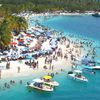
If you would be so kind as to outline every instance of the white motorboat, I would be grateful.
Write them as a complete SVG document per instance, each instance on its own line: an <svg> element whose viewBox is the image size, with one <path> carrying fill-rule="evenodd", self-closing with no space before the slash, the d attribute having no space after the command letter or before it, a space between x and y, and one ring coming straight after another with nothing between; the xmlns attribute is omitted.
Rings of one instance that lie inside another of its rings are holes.
<svg viewBox="0 0 100 100"><path fill-rule="evenodd" d="M76 80L83 81L84 82L88 82L88 79L83 76L82 75L82 71L78 70L76 70L68 72L68 76Z"/></svg>
<svg viewBox="0 0 100 100"><path fill-rule="evenodd" d="M42 79L45 84L52 86L59 86L59 83L55 81L53 81L51 76L44 76Z"/></svg>
<svg viewBox="0 0 100 100"><path fill-rule="evenodd" d="M100 66L96 66L92 67L92 68L96 70L100 70Z"/></svg>
<svg viewBox="0 0 100 100"><path fill-rule="evenodd" d="M46 85L43 80L39 79L34 79L31 83L26 86L28 86L32 88L44 91L49 91L47 92L53 91L53 87L51 86Z"/></svg>

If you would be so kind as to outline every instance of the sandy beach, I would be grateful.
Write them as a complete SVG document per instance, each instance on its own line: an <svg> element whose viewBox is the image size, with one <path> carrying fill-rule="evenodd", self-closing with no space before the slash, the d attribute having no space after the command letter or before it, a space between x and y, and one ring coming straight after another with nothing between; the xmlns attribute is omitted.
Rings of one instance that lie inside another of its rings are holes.
<svg viewBox="0 0 100 100"><path fill-rule="evenodd" d="M72 65L71 54L69 53L71 49L73 49L73 53L77 58L78 60L80 56L81 58L80 52L81 48L76 48L75 49L74 44L71 43L69 48L66 48L66 45L68 45L68 41L63 42L62 45L59 41L58 44L58 49L55 50L58 51L60 47L61 51L62 49L62 55L63 53L62 57L60 56L56 59L58 60L53 60L52 63L53 68L54 69L50 68L50 64L46 64L45 63L46 56L44 57L42 56L37 58L35 61L38 61L38 68L34 68L29 66L25 64L25 60L19 61L21 60L14 61L10 61L10 69L5 69L1 71L1 78L4 79L2 78L7 78L24 76L33 75L40 73L46 74L51 73L59 73L61 70L62 69L66 71L66 73L71 69ZM5 68L6 67L6 63L8 62L2 62L1 65L2 66ZM55 53L54 51L53 54L49 55L48 58L51 56L52 57L54 57L52 56L56 54ZM67 52L67 57L68 55L67 59L65 58L64 57L64 56ZM42 67L46 65L47 67L47 69L45 69ZM20 71L18 74L18 67L20 67ZM30 44L32 45L33 42L33 46L34 45L34 41ZM78 51L77 52L77 53L74 52Z"/></svg>
<svg viewBox="0 0 100 100"><path fill-rule="evenodd" d="M69 37L66 37L66 40L63 40L61 37L60 41L57 41L57 48L52 54L38 57L35 61L36 63L38 60L38 68L34 68L31 66L25 64L25 60L22 60L10 61L10 69L6 69L6 67L7 61L3 62L1 62L0 66L4 68L1 71L1 78L16 77L32 75L34 75L38 73L42 73L46 74L51 73L59 73L62 69L66 71L66 73L72 68L74 60L77 59L79 60L80 58L87 54L86 53L81 47L80 44L81 43L79 40L78 44L74 42L71 41ZM38 39L34 38L31 38L31 40L33 41L29 42L29 48L31 48L35 47L36 44L38 44ZM80 15L80 13L61 13L61 15ZM31 14L31 16L38 16L43 15L43 16L47 15L48 17L48 14L48 13L43 14L43 13L41 14ZM47 59L52 58L52 62L51 65L49 63L45 63L45 60ZM40 30L38 31L42 30L36 27L32 27L32 30L34 30L34 32ZM11 40L15 42L18 43L16 38L19 38L14 36L13 40ZM28 39L25 34L22 33L22 34L24 37L24 39L29 40L29 36ZM24 46L18 46L17 44L17 47L19 50L24 48ZM61 54L58 57L57 52L59 52L59 49ZM54 59L53 58L54 54L55 55L57 56L56 60ZM18 67L20 67L20 71L18 73ZM23 17L25 17L25 18L30 16L27 15ZM51 40L49 39L47 39L46 42ZM49 46L47 45L49 44L45 44L44 46L45 48L45 45ZM50 15L56 15L54 14L49 14ZM28 42L27 40L26 45ZM46 66L46 68L43 67ZM54 66L53 67L53 68L50 67Z"/></svg>
<svg viewBox="0 0 100 100"><path fill-rule="evenodd" d="M23 16L27 21L30 17L35 16L55 16L64 15L69 16L73 16L86 15L91 15L95 13L94 11L87 11L83 13L75 12L61 12L63 11L59 12L61 11L57 11L55 12L49 13L51 12L40 13L36 14L38 13L30 13L32 14L28 13L23 13L16 16ZM99 11L99 13L100 13L100 12Z"/></svg>

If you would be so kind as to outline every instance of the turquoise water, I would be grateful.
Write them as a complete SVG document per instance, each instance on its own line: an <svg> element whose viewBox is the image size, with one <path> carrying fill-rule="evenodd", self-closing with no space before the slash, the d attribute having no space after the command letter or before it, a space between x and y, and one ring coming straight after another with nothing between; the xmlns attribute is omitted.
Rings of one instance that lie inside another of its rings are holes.
<svg viewBox="0 0 100 100"><path fill-rule="evenodd" d="M42 22L42 24L54 29L65 32L65 34L71 34L79 36L83 36L84 37L85 35L85 38L91 38L99 41L100 39L100 18L96 18L91 16L81 15L83 16L56 16L51 19L47 20Z"/></svg>
<svg viewBox="0 0 100 100"><path fill-rule="evenodd" d="M58 81L60 84L60 86L58 87L56 87L54 91L49 93L47 92L37 91L39 90L33 90L33 91L29 89L25 86L27 82L32 80L32 79L37 77L33 76L30 76L17 78L13 78L16 82L15 84L10 87L10 89L5 89L4 91L1 87L0 92L0 100L37 100L62 100L90 100L88 99L95 100L100 100L100 72L98 71L97 70L96 75L84 75L88 78L89 82L85 83L80 82L76 81L73 80L67 77L65 72L60 73L57 75L55 75L54 80ZM87 16L86 15L82 16L56 16L44 21L41 21L42 24L54 29L55 29L59 31L63 31L65 34L66 35L70 34L74 35L78 37L82 37L89 38L95 40L95 43L98 43L100 39L100 18L95 18L91 16ZM2 87L4 86L2 85L12 79L3 79L1 80L0 81L0 86ZM23 80L23 84L19 84L19 80ZM30 21L31 22L30 24L31 26L35 24L31 21ZM98 53L100 53L98 48ZM35 18L31 19L32 20Z"/></svg>
<svg viewBox="0 0 100 100"><path fill-rule="evenodd" d="M64 32L64 35L68 36L71 35L80 39L82 38L83 40L83 38L94 41L93 44L94 46L99 47L99 48L96 48L96 51L98 58L95 58L100 60L100 19L100 18L96 18L91 16L92 15L80 15L78 16L55 16L48 20L42 21L41 20L41 24L42 24L49 27L49 28L58 30L59 31Z"/></svg>
<svg viewBox="0 0 100 100"><path fill-rule="evenodd" d="M54 79L55 80L57 80L60 84L60 86L55 88L56 89L52 92L48 93L49 92L44 92L36 90L31 90L26 88L25 85L26 82L32 80L33 77L29 78L31 77L22 77L23 81L23 83L21 86L18 81L16 81L16 84L9 89L4 90L0 90L0 99L3 100L14 100L12 99L19 100L45 100L43 99L50 100L62 100L60 99L65 100L90 100L88 99L95 100L100 100L100 85L99 87L100 83L100 73L98 72L97 71L96 75L85 75L89 80L89 82L88 83L84 83L76 81L73 80L67 77L65 73L60 73L60 74L55 76ZM18 80L20 79L18 78L15 79Z"/></svg>

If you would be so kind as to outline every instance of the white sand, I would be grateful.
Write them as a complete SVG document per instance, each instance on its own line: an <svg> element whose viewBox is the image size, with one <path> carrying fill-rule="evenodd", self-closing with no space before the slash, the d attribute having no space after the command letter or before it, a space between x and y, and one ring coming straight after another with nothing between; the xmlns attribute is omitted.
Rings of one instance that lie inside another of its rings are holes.
<svg viewBox="0 0 100 100"><path fill-rule="evenodd" d="M48 68L47 70L44 70L43 67L45 64L44 65L45 59L44 57L40 57L37 59L39 63L39 68L37 69L29 68L31 67L24 64L25 61L20 62L18 61L10 61L10 69L6 70L8 69L2 70L2 78L17 77L24 76L35 75L39 73L43 73L46 74L50 72L54 72L54 73L62 71L60 70L63 69L67 71L71 69L72 64L70 63L72 62L70 58L70 54L68 52L68 58L67 60L63 58L62 59L60 58L59 57L57 61L54 61L53 59L52 65L54 66L54 70L53 71L48 69L50 68L48 67L51 65L47 64L46 65ZM61 48L63 53L64 54L72 48L74 48L73 54L76 55L77 60L79 57L78 57L76 52L75 54L75 50L79 51L78 52L79 55L80 48L75 48L73 44L70 45L70 48L66 48L66 46L67 45L63 44L58 43L58 48ZM0 64L2 66L6 66L6 62L4 62ZM21 69L20 70L20 73L18 73L18 65Z"/></svg>
<svg viewBox="0 0 100 100"><path fill-rule="evenodd" d="M70 47L68 48L66 48L66 46L68 43L67 41L66 45L64 44L62 44L58 43L58 48L61 48L63 53L63 56L67 51L68 58L67 60L63 58L62 59L60 58L59 57L58 61L53 61L52 64L54 66L54 70L52 71L48 69L46 70L43 69L45 58L41 57L40 57L37 59L39 63L39 69L28 68L30 67L26 65L25 65L23 60L22 63L17 62L19 61L11 61L10 64L10 69L2 70L1 77L3 78L14 77L34 75L39 73L43 73L46 74L50 72L54 72L54 73L58 72L62 69L65 69L67 71L71 69L72 64L71 64L72 62L70 58L70 53L69 53L72 48L74 48L73 52L72 52L76 58L76 59L80 59L84 52L82 51L80 47L78 48L76 48L74 44L70 44ZM29 16L28 15L24 16L26 19L32 16L45 16L52 15L56 15L56 13L48 14L50 13L44 13L46 14L41 13L43 14L33 14ZM79 13L60 13L60 15L82 15ZM35 46L35 45L37 42L36 38L35 40L34 38L32 44L31 42L29 48L30 46L30 48ZM6 66L6 62L1 63L0 65L5 67ZM19 65L21 69L20 72L19 74L18 72L18 67ZM46 64L48 68L50 67L48 66L50 65ZM20 45L19 48L22 48ZM47 47L47 44L46 45Z"/></svg>

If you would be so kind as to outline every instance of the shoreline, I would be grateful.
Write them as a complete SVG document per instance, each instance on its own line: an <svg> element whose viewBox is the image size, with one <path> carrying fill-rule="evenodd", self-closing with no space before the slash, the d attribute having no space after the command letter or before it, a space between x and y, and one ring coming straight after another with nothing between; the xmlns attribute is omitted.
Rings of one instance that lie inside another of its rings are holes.
<svg viewBox="0 0 100 100"><path fill-rule="evenodd" d="M59 12L55 12L49 13L51 12L39 13L21 13L16 15L18 16L23 17L27 20L28 19L32 16L58 16L62 15L71 16L77 16L81 15L79 16L84 15L91 15L95 13L95 11L87 11L83 13L75 12L61 12L57 11ZM100 13L99 11L98 13ZM13 14L15 15L17 14Z"/></svg>
<svg viewBox="0 0 100 100"><path fill-rule="evenodd" d="M62 70L60 69L67 70L66 72L67 74L67 71L71 70L71 65L72 67L70 55L68 52L69 59L67 62L66 59L59 57L57 61L54 60L52 63L52 64L54 67L53 71L52 69L49 69L49 65L49 64L44 64L45 58L46 57L39 57L36 61L40 62L39 63L39 68L37 69L38 68L34 68L36 69L30 68L30 66L25 65L25 61L22 61L21 63L17 61L11 61L10 64L10 69L2 70L1 74L2 72L2 79L12 78L16 77L25 76L35 75L39 73L45 73L46 74L51 73L55 73L56 75L56 71L58 73ZM66 47L64 45L58 44L58 46L62 48L63 52L63 55L66 51ZM16 72L18 71L17 67L18 68L19 65L20 67L20 73ZM48 69L45 70L43 67L45 65L48 67ZM71 48L74 48L72 44L71 43ZM2 65L6 66L6 62ZM68 50L70 50L69 47Z"/></svg>
<svg viewBox="0 0 100 100"><path fill-rule="evenodd" d="M57 62L56 61L53 61L53 65L55 70L52 71L51 69L49 70L49 65L48 64L46 64L48 66L48 69L47 72L45 72L46 70L43 69L43 67L45 64L44 64L44 60L43 60L45 57L41 59L41 57L38 58L38 61L40 63L39 66L38 72L37 69L29 68L29 66L25 65L25 62L22 63L21 65L20 63L16 62L15 60L14 62L11 62L11 69L8 69L8 70L2 70L3 72L1 72L2 73L2 78L6 79L5 78L20 77L20 76L29 76L29 75L34 75L34 74L37 74L37 72L40 73L40 72L48 74L49 71L50 73L52 72L55 73L61 71L61 69L64 69L64 70L70 70L72 66L72 62L71 62L71 54L69 52L74 52L74 55L76 56L77 59L80 59L80 56L84 56L85 55L83 51L81 51L83 53L79 56L79 54L75 53L76 51L74 51L74 49L77 50L77 48L73 46L76 45L76 43L70 43L70 47L69 48L66 48L66 45L68 45L68 43L69 41L68 41L65 43L63 42L63 45L58 42L58 50L59 48L62 48L62 51L63 51L63 58L66 52L66 51L68 52L67 56L68 55L68 59L69 59L67 62L64 58L61 59L61 58L58 57L59 60L57 61ZM18 71L18 66L20 66L21 69L21 72L20 73L17 72ZM79 44L78 45L80 45L80 43L81 41L79 40ZM34 44L34 41L31 43L33 45ZM78 48L79 50L81 50L81 47ZM6 66L6 61L4 66ZM71 42L70 38L68 38L70 41ZM77 15L77 14L74 14L74 15ZM78 51L78 53L80 52L80 51ZM39 15L41 15L40 13ZM77 54L77 55L75 55L75 54ZM77 56L79 56L79 58ZM40 62L42 62L41 64ZM58 61L60 61L58 62ZM41 65L43 65L41 66ZM14 68L14 67L16 67ZM33 74L33 73L35 73ZM67 13L68 14L68 13ZM37 16L37 15L36 16ZM66 44L66 45L65 45ZM84 54L84 55L83 55ZM37 61L37 60L36 60ZM14 66L13 65L14 65ZM16 65L16 66L15 66ZM67 66L66 66L67 65ZM59 67L58 67L59 66ZM41 71L42 70L42 71Z"/></svg>

